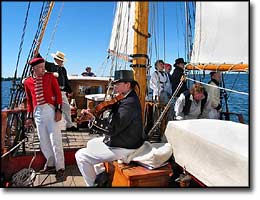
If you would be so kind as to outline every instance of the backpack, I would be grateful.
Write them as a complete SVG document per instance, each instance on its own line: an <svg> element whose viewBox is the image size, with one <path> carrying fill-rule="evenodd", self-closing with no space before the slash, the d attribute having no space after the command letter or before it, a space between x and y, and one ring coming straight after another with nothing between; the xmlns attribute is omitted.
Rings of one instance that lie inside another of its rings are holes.
<svg viewBox="0 0 260 200"><path fill-rule="evenodd" d="M192 101L190 99L190 95L191 95L189 90L184 91L183 93L185 97L185 104L183 108L183 111L184 115L188 115L189 114ZM205 98L201 100L201 115L202 113L204 108L207 101L208 95L206 91L204 91L204 94Z"/></svg>

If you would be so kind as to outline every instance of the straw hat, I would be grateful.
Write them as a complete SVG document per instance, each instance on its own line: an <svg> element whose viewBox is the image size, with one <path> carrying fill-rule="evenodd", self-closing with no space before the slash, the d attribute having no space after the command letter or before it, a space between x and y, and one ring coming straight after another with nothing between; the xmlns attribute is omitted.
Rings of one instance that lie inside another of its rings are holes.
<svg viewBox="0 0 260 200"><path fill-rule="evenodd" d="M63 52L57 51L56 54L52 53L51 55L52 57L62 61L64 62L68 60L65 58L65 54Z"/></svg>

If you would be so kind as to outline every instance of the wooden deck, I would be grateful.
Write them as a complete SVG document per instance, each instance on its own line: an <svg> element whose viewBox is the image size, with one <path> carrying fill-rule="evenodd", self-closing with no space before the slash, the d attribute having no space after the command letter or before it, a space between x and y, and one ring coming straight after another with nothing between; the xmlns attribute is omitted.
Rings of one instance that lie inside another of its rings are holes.
<svg viewBox="0 0 260 200"><path fill-rule="evenodd" d="M66 181L61 182L57 182L55 176L55 174L44 174L36 173L35 179L34 182L33 187L86 187L86 185L82 176L76 164L74 165L72 165L66 166L65 174L66 178Z"/></svg>
<svg viewBox="0 0 260 200"><path fill-rule="evenodd" d="M71 149L78 149L86 147L87 142L91 139L100 136L97 134L93 134L87 131L89 130L85 129L81 129L77 132L72 132L62 131L62 138L63 146L64 150ZM25 145L26 147L26 154L29 154L35 151L40 151L40 143L37 133L31 133L27 135L28 139L28 140ZM22 148L19 149L19 154L22 152Z"/></svg>
<svg viewBox="0 0 260 200"><path fill-rule="evenodd" d="M18 172L24 168L28 169L30 161L33 159L33 155L36 155L32 165L32 169L34 169L36 173L32 187L86 187L84 180L77 166L75 159L75 153L78 149L86 147L88 141L93 138L100 137L100 135L90 133L87 129L80 129L79 131L75 132L62 131L62 139L65 157L65 170L66 180L62 182L57 182L54 174L40 174L39 172L43 167L46 160L40 150L40 144L39 139L36 133L28 133L26 136L28 137L28 141L25 142L25 153L21 145L18 151L13 156L5 158L4 162L5 174L7 178ZM17 163L21 163L18 166Z"/></svg>

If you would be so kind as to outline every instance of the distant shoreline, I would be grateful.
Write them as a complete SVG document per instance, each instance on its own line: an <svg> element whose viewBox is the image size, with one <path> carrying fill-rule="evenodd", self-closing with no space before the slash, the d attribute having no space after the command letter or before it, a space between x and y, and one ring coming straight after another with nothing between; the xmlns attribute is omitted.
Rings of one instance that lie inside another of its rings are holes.
<svg viewBox="0 0 260 200"><path fill-rule="evenodd" d="M4 78L2 76L1 81L11 81L15 78L11 77ZM21 78L20 77L15 80L19 81Z"/></svg>

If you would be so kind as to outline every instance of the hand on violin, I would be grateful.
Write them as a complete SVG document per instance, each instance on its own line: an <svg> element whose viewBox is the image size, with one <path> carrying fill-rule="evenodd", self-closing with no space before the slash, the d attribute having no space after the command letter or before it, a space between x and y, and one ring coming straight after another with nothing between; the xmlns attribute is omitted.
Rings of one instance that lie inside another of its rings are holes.
<svg viewBox="0 0 260 200"><path fill-rule="evenodd" d="M96 118L95 117L90 111L90 109L82 109L81 113L82 117L80 117L84 120L88 121L92 121Z"/></svg>

